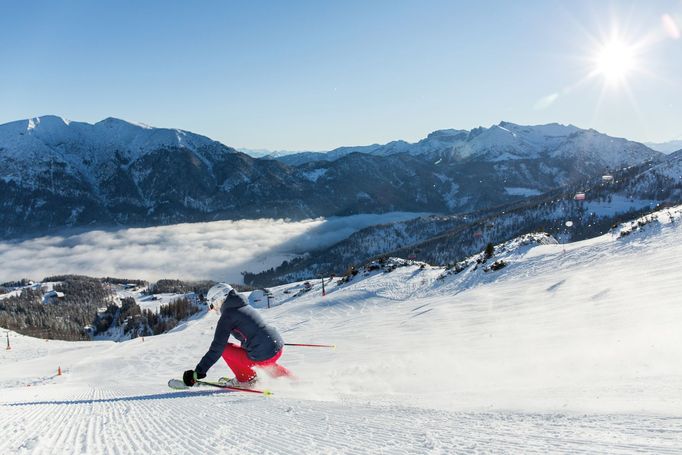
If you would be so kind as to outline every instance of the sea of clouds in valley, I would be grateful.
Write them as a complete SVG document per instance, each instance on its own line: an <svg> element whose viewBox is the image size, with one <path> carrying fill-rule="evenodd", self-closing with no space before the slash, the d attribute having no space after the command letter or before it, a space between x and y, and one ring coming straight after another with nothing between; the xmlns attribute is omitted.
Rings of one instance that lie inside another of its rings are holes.
<svg viewBox="0 0 682 455"><path fill-rule="evenodd" d="M0 282L26 278L38 280L51 275L72 273L94 276L110 276L151 280L167 278L225 280L232 282L241 282L241 271L261 271L278 265L284 260L298 254L331 245L368 226L413 218L421 214L395 212L381 215L365 214L346 217L322 218L295 221L267 219L191 223L145 228L133 228L114 230L97 230L39 237L26 240L0 242Z"/></svg>

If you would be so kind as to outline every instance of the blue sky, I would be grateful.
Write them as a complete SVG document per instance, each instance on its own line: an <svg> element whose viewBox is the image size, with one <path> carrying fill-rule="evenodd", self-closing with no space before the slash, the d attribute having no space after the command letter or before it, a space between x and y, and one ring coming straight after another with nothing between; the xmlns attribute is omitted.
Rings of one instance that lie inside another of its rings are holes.
<svg viewBox="0 0 682 455"><path fill-rule="evenodd" d="M300 150L326 150L343 145L359 145L401 139L416 141L435 129L485 127L503 120L524 124L560 122L641 141L663 141L682 137L682 42L675 28L682 29L682 0L639 2L563 1L481 2L430 1L254 2L106 1L4 2L0 16L0 123L45 114L60 115L70 119L93 122L112 116L156 126L183 128L237 147ZM594 70L593 56L616 28L623 43L637 47L635 67L614 87L599 76L586 77Z"/></svg>

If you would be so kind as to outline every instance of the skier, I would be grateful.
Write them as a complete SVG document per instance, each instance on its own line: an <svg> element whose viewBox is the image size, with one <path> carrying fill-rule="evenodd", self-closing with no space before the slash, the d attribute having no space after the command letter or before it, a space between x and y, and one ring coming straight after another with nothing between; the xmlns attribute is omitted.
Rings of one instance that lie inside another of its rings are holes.
<svg viewBox="0 0 682 455"><path fill-rule="evenodd" d="M186 370L183 375L183 382L188 386L193 386L197 380L205 378L207 372L221 356L237 377L231 379L221 378L220 382L228 386L249 388L257 381L257 375L253 367L263 368L272 377L291 376L290 371L276 362L281 356L284 343L279 333L271 326L267 325L260 315L249 305L244 297L240 295L227 283L219 283L208 290L207 297L211 309L219 310L221 315L216 328L214 338L208 351L193 370ZM228 342L230 335L240 341L241 346Z"/></svg>

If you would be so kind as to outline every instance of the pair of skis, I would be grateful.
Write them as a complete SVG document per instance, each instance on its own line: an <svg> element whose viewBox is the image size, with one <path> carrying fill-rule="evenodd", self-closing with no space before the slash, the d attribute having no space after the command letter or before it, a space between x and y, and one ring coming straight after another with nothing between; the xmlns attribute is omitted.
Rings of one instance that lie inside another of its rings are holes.
<svg viewBox="0 0 682 455"><path fill-rule="evenodd" d="M267 389L260 390L258 389L252 389L225 385L217 382L198 380L195 385L202 386L208 386L238 392L242 392L258 394L268 396L273 395L271 391ZM186 385L182 380L176 379L172 379L168 381L168 386L173 389L178 390L186 390L192 388Z"/></svg>
<svg viewBox="0 0 682 455"><path fill-rule="evenodd" d="M261 394L267 396L272 395L272 392L267 389L260 390L256 389L250 389L234 386L230 386L217 382L197 380L195 385L204 386L209 386L234 391ZM337 345L329 344L285 343L285 346L307 347L322 348L331 348L335 349ZM182 380L172 379L167 382L169 387L176 390L184 390L191 389Z"/></svg>

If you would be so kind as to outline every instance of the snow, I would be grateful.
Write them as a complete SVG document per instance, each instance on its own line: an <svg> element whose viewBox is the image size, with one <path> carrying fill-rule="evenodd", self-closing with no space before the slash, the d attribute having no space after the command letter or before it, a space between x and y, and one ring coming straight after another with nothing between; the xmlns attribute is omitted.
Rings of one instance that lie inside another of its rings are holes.
<svg viewBox="0 0 682 455"><path fill-rule="evenodd" d="M0 420L3 424L0 454L89 453L298 453L678 453L682 444L682 362L682 308L679 304L679 258L682 254L682 207L662 211L624 238L611 234L562 246L531 235L499 246L494 260L504 260L509 265L493 273L471 265L457 274L411 261L394 261L395 270L360 271L348 284L327 278L325 298L316 279L311 290L295 296L302 282L272 288L275 307L258 310L292 343L331 343L337 350L287 347L281 361L298 375L299 381L265 379L260 385L275 392L270 398L211 390L171 391L164 384L196 364L209 346L218 315L204 312L167 334L122 342L47 342L9 332L13 348L0 356ZM230 373L220 362L208 373L211 379ZM632 230L633 223L625 223L619 230Z"/></svg>
<svg viewBox="0 0 682 455"><path fill-rule="evenodd" d="M611 198L610 202L607 201L601 202L597 200L594 201L590 200L582 203L588 215L593 213L601 217L605 217L614 216L619 213L625 213L649 207L653 210L658 203L659 205L659 201L640 199L631 199L615 193Z"/></svg>
<svg viewBox="0 0 682 455"><path fill-rule="evenodd" d="M584 160L598 160L611 169L615 169L627 166L632 163L646 160L659 158L660 153L651 150L639 143L620 138L613 138L593 130L586 130L572 136L549 154L553 157L569 157L584 156Z"/></svg>
<svg viewBox="0 0 682 455"><path fill-rule="evenodd" d="M400 140L382 144L342 147L323 153L300 152L286 157L283 161L295 165L317 160L334 160L355 152L386 156L398 153L408 153L412 155L427 155L432 154L439 157L443 154L455 153L460 157L465 157L486 154L488 158L495 161L514 160L525 158L536 158L540 153L557 147L568 140L571 135L582 130L572 125L549 124L545 125L525 126L503 121L488 128L480 127L469 131L465 130L447 129L434 131L425 138L415 143L410 143Z"/></svg>
<svg viewBox="0 0 682 455"><path fill-rule="evenodd" d="M663 163L653 166L651 170L668 177L678 182L682 182L682 151L677 153L671 154L670 158Z"/></svg>
<svg viewBox="0 0 682 455"><path fill-rule="evenodd" d="M432 132L426 138L414 143L399 140L383 144L341 147L327 152L306 152L294 153L282 158L283 162L294 165L298 165L312 161L326 160L332 161L355 152L384 156L388 156L399 153L408 153L412 155L426 155L438 160L445 156L453 155L458 158L474 157L494 162L551 157L592 160L610 169L615 169L634 163L640 163L648 159L654 160L660 158L660 154L639 143L611 137L593 130L584 130L572 125L564 125L556 123L540 125L521 125L503 121L499 124L467 130L444 129Z"/></svg>
<svg viewBox="0 0 682 455"><path fill-rule="evenodd" d="M143 295L137 292L132 292L129 296L135 298L136 302L142 310L148 309L154 312L158 311L161 305L167 305L171 302L184 296L181 294L173 294L165 293L150 295Z"/></svg>
<svg viewBox="0 0 682 455"><path fill-rule="evenodd" d="M319 168L309 172L305 172L304 171L303 176L310 181L315 182L321 177L325 175L327 173L327 169L323 168Z"/></svg>
<svg viewBox="0 0 682 455"><path fill-rule="evenodd" d="M18 296L21 294L21 289L17 289L3 294L0 294L0 301L6 298Z"/></svg>
<svg viewBox="0 0 682 455"><path fill-rule="evenodd" d="M85 175L94 174L94 170L85 165L82 158L87 157L93 159L95 165L100 161L107 161L112 150L118 151L129 163L145 154L166 147L186 147L195 152L204 146L216 143L212 140L206 137L178 129L156 128L112 118L108 118L94 124L71 121L52 115L47 115L0 125L0 157L10 163L7 167L7 175L17 180L25 180L30 176L45 171L35 163L45 162L56 163L67 163L71 168L80 169Z"/></svg>
<svg viewBox="0 0 682 455"><path fill-rule="evenodd" d="M535 196L543 194L542 192L535 189L530 188L512 187L505 187L505 192L510 195L517 196L522 196L526 197Z"/></svg>

